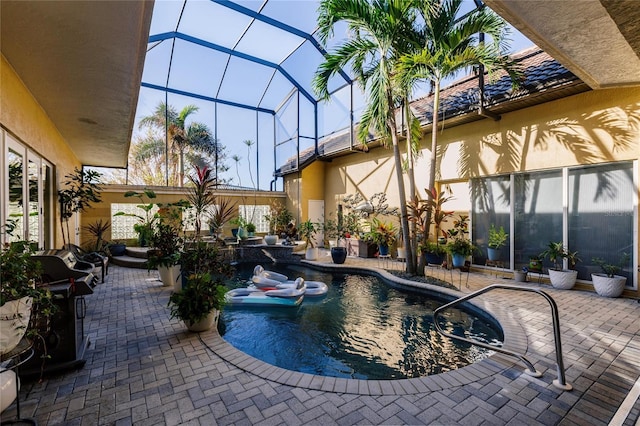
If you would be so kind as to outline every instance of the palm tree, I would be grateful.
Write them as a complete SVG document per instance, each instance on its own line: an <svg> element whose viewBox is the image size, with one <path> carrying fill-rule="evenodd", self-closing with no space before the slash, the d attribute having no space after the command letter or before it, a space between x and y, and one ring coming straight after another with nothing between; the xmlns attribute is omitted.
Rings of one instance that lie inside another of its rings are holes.
<svg viewBox="0 0 640 426"><path fill-rule="evenodd" d="M396 77L402 87L410 87L418 80L430 80L433 88L433 102L431 150L430 157L430 173L426 188L430 191L434 186L436 173L438 112L440 104L440 87L443 80L454 75L461 70L468 70L475 66L480 66L487 70L490 75L500 70L506 71L515 86L520 78L520 73L513 61L502 53L507 44L508 28L504 20L486 7L473 10L460 19L459 12L463 0L416 0L412 2L421 15L422 26L419 30L422 40L422 47L419 52L405 54L400 58ZM490 42L479 42L479 34L486 34L490 36ZM432 209L427 210L427 227L431 223ZM428 233L423 238L428 238Z"/></svg>
<svg viewBox="0 0 640 426"><path fill-rule="evenodd" d="M164 102L160 102L152 114L141 119L139 126L166 130L170 145L170 150L178 153L178 183L181 188L184 183L185 155L194 154L204 154L210 156L215 156L216 163L224 159L224 149L212 135L211 131L205 124L193 121L187 124L187 119L200 109L194 105L187 105L179 112L171 106L167 106ZM149 153L156 152L149 149Z"/></svg>
<svg viewBox="0 0 640 426"><path fill-rule="evenodd" d="M399 138L395 112L403 92L400 86L394 82L393 76L397 60L411 39L414 13L411 2L405 0L322 0L319 7L318 24L318 35L321 42L325 43L332 34L335 25L342 21L347 22L351 37L325 56L325 59L316 72L313 82L314 89L321 99L329 99L328 85L330 78L349 64L358 78L358 82L367 95L367 104L363 112L358 130L358 139L366 144L371 129L387 144L391 141L393 149L400 202L402 235L407 253L407 271L415 271L409 234L406 197L403 176L402 159L399 148Z"/></svg>

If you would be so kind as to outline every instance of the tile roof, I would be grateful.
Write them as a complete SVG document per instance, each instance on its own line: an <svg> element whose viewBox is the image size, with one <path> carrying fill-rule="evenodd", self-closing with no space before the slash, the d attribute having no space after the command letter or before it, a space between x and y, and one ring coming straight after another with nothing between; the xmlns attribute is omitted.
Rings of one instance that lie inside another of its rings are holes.
<svg viewBox="0 0 640 426"><path fill-rule="evenodd" d="M502 72L490 80L485 72L485 97L484 108L497 114L501 114L589 90L587 85L548 54L535 46L513 55L513 59L519 63L524 78L515 90L506 73ZM478 114L480 93L478 76L473 74L464 77L441 90L441 99L440 112L449 126L482 119ZM275 172L278 177L302 168L317 159L328 158L333 155L340 154L354 150L367 151L367 146L358 145L352 148L350 144L350 132L346 129L328 136L318 142L318 154L312 147L300 152L300 163L297 165L297 158L292 157ZM432 112L433 94L411 101L412 111L420 121L423 128L432 125Z"/></svg>

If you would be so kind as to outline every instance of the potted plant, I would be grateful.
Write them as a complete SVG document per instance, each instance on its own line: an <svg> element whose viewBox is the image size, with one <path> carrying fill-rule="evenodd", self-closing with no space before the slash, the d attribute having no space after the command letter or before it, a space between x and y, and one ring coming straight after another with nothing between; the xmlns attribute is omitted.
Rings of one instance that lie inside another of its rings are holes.
<svg viewBox="0 0 640 426"><path fill-rule="evenodd" d="M499 229L492 223L489 230L488 241L488 259L492 261L500 260L500 249L505 246L509 235L505 231L502 225Z"/></svg>
<svg viewBox="0 0 640 426"><path fill-rule="evenodd" d="M397 238L397 230L392 223L385 223L376 218L374 218L371 223L371 229L364 235L364 239L378 245L379 255L382 256L389 256L389 246L396 242Z"/></svg>
<svg viewBox="0 0 640 426"><path fill-rule="evenodd" d="M224 282L214 279L211 274L206 272L191 274L187 279L187 283L180 292L173 292L170 297L169 302L171 319L176 318L182 320L190 331L199 332L209 330L217 321L220 310L224 304L226 289Z"/></svg>
<svg viewBox="0 0 640 426"><path fill-rule="evenodd" d="M337 221L330 218L326 220L323 228L325 237L329 240L330 251L333 263L338 264L342 264L346 261L347 253L347 249L345 245L339 243L344 239L345 235L343 228L344 219L343 214L339 211Z"/></svg>
<svg viewBox="0 0 640 426"><path fill-rule="evenodd" d="M125 198L135 197L139 199L141 204L138 204L137 207L142 210L142 214L128 213L121 211L115 213L114 216L121 216L134 217L138 219L138 221L134 226L134 230L138 235L138 242L140 247L146 247L153 233L153 226L159 215L152 213L155 205L151 202L145 202L145 197L149 200L155 199L156 195L154 191L149 189L146 189L141 193L134 191L127 191L124 195Z"/></svg>
<svg viewBox="0 0 640 426"><path fill-rule="evenodd" d="M317 233L318 229L315 223L314 224L309 218L307 221L303 222L299 225L298 230L300 236L305 242L306 249L306 253L305 258L308 260L316 260L318 256L317 248L314 245L313 239Z"/></svg>
<svg viewBox="0 0 640 426"><path fill-rule="evenodd" d="M475 246L471 242L471 241L465 237L468 232L468 216L464 215L459 215L459 219L454 221L454 225L453 228L447 231L449 237L446 246L447 252L451 254L453 267L461 267L465 264L465 259L473 254L475 250Z"/></svg>
<svg viewBox="0 0 640 426"><path fill-rule="evenodd" d="M164 287L165 286L170 286L175 284L179 278L180 272L180 267L179 263L181 250L183 246L183 241L179 236L179 230L168 223L164 221L160 221L156 225L150 240L153 250L149 251L147 264L149 269L157 269Z"/></svg>
<svg viewBox="0 0 640 426"><path fill-rule="evenodd" d="M246 225L246 230L249 238L255 236L256 226L254 223L250 222L249 221Z"/></svg>
<svg viewBox="0 0 640 426"><path fill-rule="evenodd" d="M21 240L4 243L0 248L0 312L0 355L6 354L15 348L25 334L32 337L43 336L49 323L49 319L55 309L51 293L47 288L39 285L41 281L41 267L39 263L32 260L33 249L28 241ZM7 235L12 235L16 223L8 222L5 229Z"/></svg>
<svg viewBox="0 0 640 426"><path fill-rule="evenodd" d="M211 205L215 205L216 198L214 191L217 181L212 169L205 166L201 168L195 165L195 175L188 175L191 185L187 194L187 199L194 211L195 227L195 240L202 238L200 234L202 217Z"/></svg>
<svg viewBox="0 0 640 426"><path fill-rule="evenodd" d="M118 240L116 240L107 244L107 251L110 256L121 256L125 255L126 251L126 245L125 243Z"/></svg>
<svg viewBox="0 0 640 426"><path fill-rule="evenodd" d="M592 258L593 263L601 267L603 273L592 273L591 275L593 284L597 294L606 297L619 297L623 291L628 277L617 275L629 262L630 257L628 253L623 253L618 264L607 263L603 258Z"/></svg>
<svg viewBox="0 0 640 426"><path fill-rule="evenodd" d="M571 289L575 284L577 276L577 271L573 269L576 263L581 260L577 256L577 252L571 252L565 248L562 242L549 242L547 249L540 254L540 257L547 258L553 262L553 267L548 270L551 283L554 288L563 289ZM567 259L569 269L564 271L563 267L564 259Z"/></svg>
<svg viewBox="0 0 640 426"><path fill-rule="evenodd" d="M202 331L211 327L217 318L220 309L224 303L224 295L226 291L225 282L232 274L233 270L225 256L225 250L221 250L216 244L208 244L203 241L197 241L181 254L182 278L181 289L173 292L169 300L169 305L171 309L171 318L178 318L184 321L188 328L193 331Z"/></svg>
<svg viewBox="0 0 640 426"><path fill-rule="evenodd" d="M420 243L419 248L420 253L424 256L426 265L440 265L444 262L447 251L445 245L438 242L427 241Z"/></svg>
<svg viewBox="0 0 640 426"><path fill-rule="evenodd" d="M101 252L105 253L106 244L104 240L104 234L110 227L110 221L102 222L104 220L100 219L96 221L91 223L83 228L89 232L95 239L95 241L92 246L92 251Z"/></svg>
<svg viewBox="0 0 640 426"><path fill-rule="evenodd" d="M228 221L231 220L236 210L236 204L231 199L223 197L218 197L215 204L212 207L210 212L208 221L210 233L216 238L220 238L221 230Z"/></svg>

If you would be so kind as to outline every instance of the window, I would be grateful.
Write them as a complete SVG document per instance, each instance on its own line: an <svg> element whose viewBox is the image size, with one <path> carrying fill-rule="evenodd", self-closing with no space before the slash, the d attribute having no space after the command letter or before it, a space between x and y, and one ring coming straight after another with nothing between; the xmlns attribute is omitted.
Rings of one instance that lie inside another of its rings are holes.
<svg viewBox="0 0 640 426"><path fill-rule="evenodd" d="M530 257L538 255L545 250L550 242L562 242L571 251L577 251L581 261L577 263L578 279L591 281L591 273L600 272L600 268L591 260L596 257L603 259L608 263L618 264L626 252L630 255L620 274L627 277L627 287L634 288L634 225L636 221L634 206L636 187L634 180L634 164L629 161L576 168L515 174L510 176L475 179L471 181L472 193L472 236L474 244L481 250L474 256L474 264L485 265L488 230L491 224L504 227L510 235L513 245L503 255L507 259L511 257L512 261L504 263L516 270L528 265ZM544 265L545 269L550 266L550 261L545 258Z"/></svg>
<svg viewBox="0 0 640 426"><path fill-rule="evenodd" d="M144 216L145 212L137 206L137 203L113 203L111 206L111 213L112 219L111 224L112 240L134 239L139 237L134 230L134 224L141 222L140 218L133 216L126 216L124 215L114 216L114 214L121 211L126 213L128 215ZM152 216L158 211L158 207L154 206L150 211L148 215Z"/></svg>
<svg viewBox="0 0 640 426"><path fill-rule="evenodd" d="M265 215L268 215L270 212L270 205L240 205L239 208L240 216L248 222L253 223L256 227L256 233L265 233L269 232L269 223L265 219Z"/></svg>
<svg viewBox="0 0 640 426"><path fill-rule="evenodd" d="M603 271L591 261L595 256L613 264L618 264L624 253L631 255L620 275L628 277L627 286L632 285L633 251L634 238L633 234L634 212L633 199L634 187L632 163L622 163L569 170L568 185L568 234L569 250L578 251L578 257L582 260L576 264L579 279L591 280L591 273Z"/></svg>

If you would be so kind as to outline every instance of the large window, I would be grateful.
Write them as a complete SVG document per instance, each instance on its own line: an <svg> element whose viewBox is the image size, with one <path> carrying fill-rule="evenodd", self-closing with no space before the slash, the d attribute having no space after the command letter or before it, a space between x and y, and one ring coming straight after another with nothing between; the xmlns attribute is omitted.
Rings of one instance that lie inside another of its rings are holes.
<svg viewBox="0 0 640 426"><path fill-rule="evenodd" d="M479 249L474 256L474 264L485 265L488 230L492 224L498 227L503 226L510 235L510 244L501 252L503 264L517 270L528 265L530 257L536 256L546 249L550 242L562 242L571 252L577 252L580 259L576 266L579 280L591 280L591 273L600 272L600 268L593 262L594 258L604 259L607 263L618 264L625 254L629 255L621 274L627 277L627 287L633 287L634 269L634 226L635 220L634 202L637 189L634 181L633 162L618 163L566 169L526 173L472 180L472 240ZM552 263L546 258L544 262L545 271Z"/></svg>
<svg viewBox="0 0 640 426"><path fill-rule="evenodd" d="M578 278L590 280L592 272L601 272L599 267L592 262L593 257L601 258L612 264L617 264L626 252L630 258L625 262L621 275L628 277L627 286L632 285L633 251L634 238L633 234L634 212L633 199L634 189L632 163L625 163L576 169L569 171L568 182L568 241L570 250L577 251L581 261L577 263Z"/></svg>
<svg viewBox="0 0 640 426"><path fill-rule="evenodd" d="M563 180L561 171L545 171L541 172L519 174L514 176L514 268L519 270L523 267L528 266L530 258L537 256L546 249L550 241L563 241L563 235Z"/></svg>

